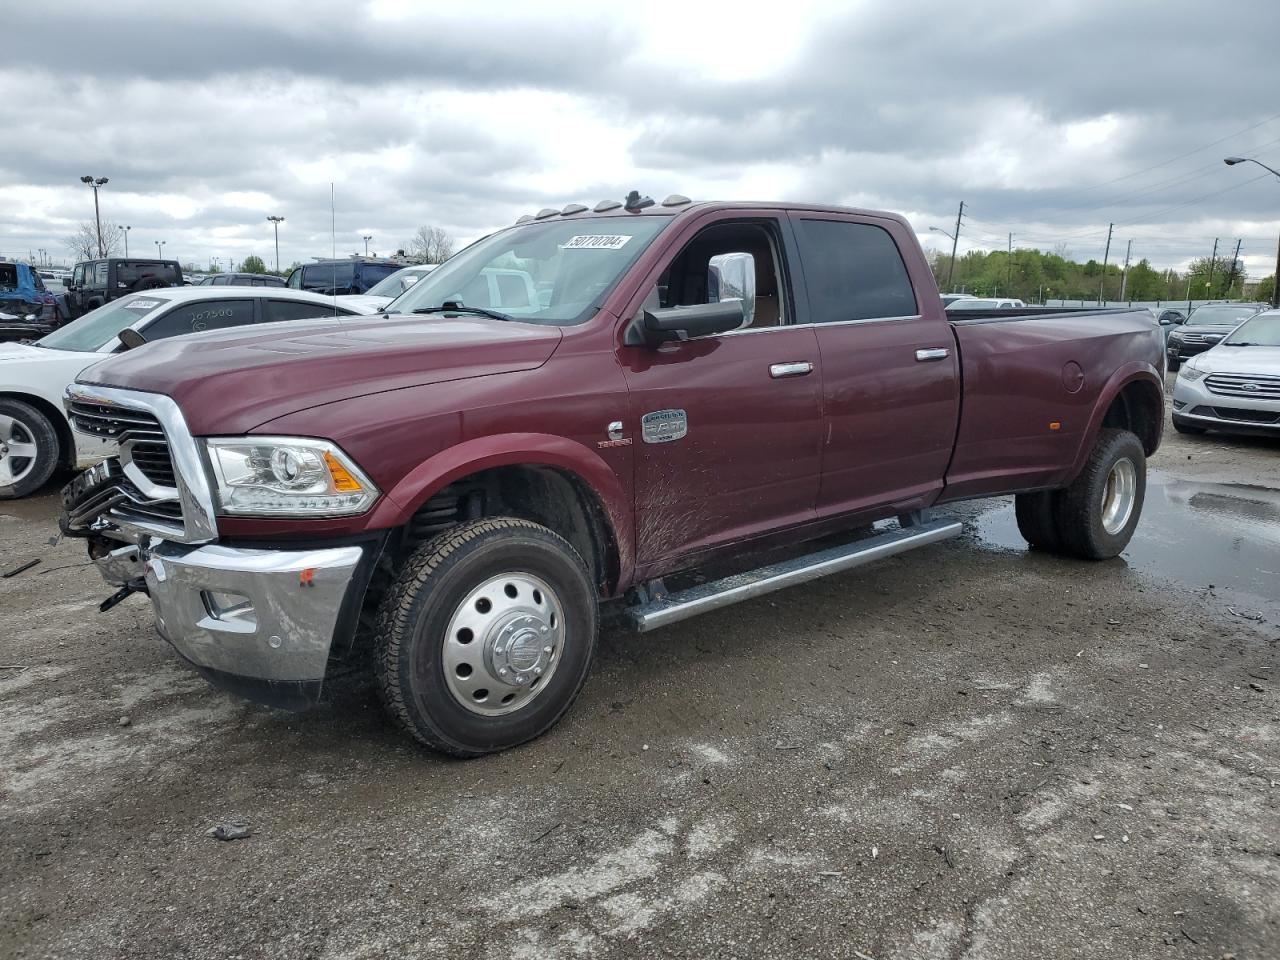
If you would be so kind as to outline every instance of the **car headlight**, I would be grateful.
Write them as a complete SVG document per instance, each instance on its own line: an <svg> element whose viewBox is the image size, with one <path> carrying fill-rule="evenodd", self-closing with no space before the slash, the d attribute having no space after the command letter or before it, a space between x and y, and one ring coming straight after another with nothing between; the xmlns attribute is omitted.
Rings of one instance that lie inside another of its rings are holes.
<svg viewBox="0 0 1280 960"><path fill-rule="evenodd" d="M339 447L326 440L291 437L239 437L235 438L209 438L204 441L215 482L219 513L232 515L278 517L327 517L357 514L367 510L379 496L377 488Z"/></svg>
<svg viewBox="0 0 1280 960"><path fill-rule="evenodd" d="M1208 373L1185 363L1180 369L1178 373L1179 378L1192 382L1200 380Z"/></svg>

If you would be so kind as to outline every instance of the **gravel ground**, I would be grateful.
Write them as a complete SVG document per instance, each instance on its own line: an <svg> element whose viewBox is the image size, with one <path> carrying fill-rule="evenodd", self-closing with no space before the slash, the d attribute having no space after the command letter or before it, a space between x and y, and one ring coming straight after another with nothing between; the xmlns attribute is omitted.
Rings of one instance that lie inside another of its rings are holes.
<svg viewBox="0 0 1280 960"><path fill-rule="evenodd" d="M207 688L152 637L148 606L137 597L99 616L104 589L76 542L51 545L58 503L53 494L0 505L0 571L39 555L42 565L0 583L0 957L172 958L581 957L1166 958L1280 958L1280 590L1237 590L1210 560L1198 574L1164 577L1157 562L1074 563L996 544L976 534L640 636L608 631L584 695L562 725L528 747L472 762L447 761L417 749L386 723L367 685L340 690L329 705L302 716L268 711ZM1152 465L1166 481L1280 486L1280 442L1170 436ZM1227 556L1247 542L1280 569L1280 510L1264 491L1245 492L1243 523L1168 549ZM205 831L236 818L250 825L250 838L221 843ZM975 531L1008 505L992 500L963 508Z"/></svg>

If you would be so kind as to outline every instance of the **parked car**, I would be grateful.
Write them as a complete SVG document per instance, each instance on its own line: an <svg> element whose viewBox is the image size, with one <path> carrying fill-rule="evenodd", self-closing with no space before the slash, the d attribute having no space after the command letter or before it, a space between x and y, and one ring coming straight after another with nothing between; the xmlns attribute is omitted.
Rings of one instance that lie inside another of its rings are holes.
<svg viewBox="0 0 1280 960"><path fill-rule="evenodd" d="M1112 310L948 320L913 229L903 217L830 207L642 201L634 193L627 202L543 212L465 248L395 301L396 316L369 318L350 339L306 321L268 338L251 329L207 333L120 354L82 373L67 399L76 429L121 439L121 454L78 477L64 490L64 529L83 537L119 602L135 590L149 593L161 634L209 680L272 704L303 707L317 698L332 663L371 660L391 714L424 745L464 757L506 748L546 732L569 708L592 666L601 602L612 602L636 629L648 630L788 585L958 535L963 525L928 513L938 503L1016 493L1019 525L1030 544L1077 558L1111 558L1125 548L1142 513L1147 457L1158 448L1163 422L1162 336L1145 311ZM533 284L550 283L547 300L489 282L515 265ZM145 439L154 455L149 486L132 484L128 452ZM813 540L893 518L870 537L817 547ZM738 565L726 580L689 577L719 560Z"/></svg>
<svg viewBox="0 0 1280 960"><path fill-rule="evenodd" d="M365 294L354 295L350 298L378 309L384 308L411 287L418 281L436 268L436 264L422 264L403 268L391 274L374 286Z"/></svg>
<svg viewBox="0 0 1280 960"><path fill-rule="evenodd" d="M32 317L44 323L52 324L57 322L56 297L47 288L38 271L24 263L0 261L0 312L20 318Z"/></svg>
<svg viewBox="0 0 1280 960"><path fill-rule="evenodd" d="M305 292L263 288L233 289L181 287L159 289L116 299L30 344L0 344L0 500L25 496L43 485L57 467L89 466L116 451L114 442L88 433L73 433L62 407L65 389L85 367L126 348L119 335L129 329L150 342L199 331L249 324L266 324L334 314L334 300ZM343 303L335 309L342 316L372 313L370 308Z"/></svg>
<svg viewBox="0 0 1280 960"><path fill-rule="evenodd" d="M68 319L73 319L125 295L161 288L183 286L182 269L177 261L139 258L106 258L77 263L67 288L67 301Z"/></svg>
<svg viewBox="0 0 1280 960"><path fill-rule="evenodd" d="M1177 371L1186 360L1207 350L1222 340L1235 327L1265 308L1265 304L1209 304L1193 308L1182 325L1168 333L1166 347L1169 371Z"/></svg>
<svg viewBox="0 0 1280 960"><path fill-rule="evenodd" d="M381 281L402 269L403 265L395 261L357 258L353 259L321 261L295 268L288 277L287 286L330 295L365 294Z"/></svg>
<svg viewBox="0 0 1280 960"><path fill-rule="evenodd" d="M194 285L203 286L273 286L282 287L286 285L285 279L277 276L263 274L243 273L221 273L205 276Z"/></svg>
<svg viewBox="0 0 1280 960"><path fill-rule="evenodd" d="M1003 309L1020 308L1027 306L1022 300L1014 298L992 298L962 297L946 305L946 309L965 310Z"/></svg>
<svg viewBox="0 0 1280 960"><path fill-rule="evenodd" d="M1176 429L1184 434L1202 434L1209 430L1237 434L1254 434L1280 437L1280 309L1255 315L1233 330L1215 346L1199 354L1182 365L1174 387L1172 420Z"/></svg>
<svg viewBox="0 0 1280 960"><path fill-rule="evenodd" d="M1179 307L1161 307L1152 309L1162 330L1167 344L1169 338L1174 330L1185 323L1189 310Z"/></svg>
<svg viewBox="0 0 1280 960"><path fill-rule="evenodd" d="M968 299L974 299L971 295L965 294L941 294L940 299L944 307L948 306L959 300Z"/></svg>

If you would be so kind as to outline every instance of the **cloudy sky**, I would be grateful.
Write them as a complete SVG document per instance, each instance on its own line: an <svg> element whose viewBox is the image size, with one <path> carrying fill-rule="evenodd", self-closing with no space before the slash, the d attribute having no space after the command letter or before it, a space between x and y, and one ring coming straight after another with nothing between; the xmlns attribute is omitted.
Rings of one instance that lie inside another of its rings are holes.
<svg viewBox="0 0 1280 960"><path fill-rule="evenodd" d="M1132 239L1134 256L1174 268L1238 238L1251 277L1272 272L1280 224L1280 182L1254 165L1225 167L1222 156L1244 153L1280 169L1280 4L1273 0L1161 0L932 3L654 0L630 5L579 2L427 4L392 0L154 5L98 2L7 5L0 82L0 254L23 257L40 247L66 260L65 236L94 213L84 174L110 177L101 197L103 219L131 226L131 253L166 240L165 254L203 266L213 257L273 256L269 213L286 217L280 235L282 265L331 252L330 182L337 250L394 251L422 224L439 225L464 242L544 206L622 196L633 187L658 198L677 191L699 199L787 199L891 209L908 215L926 245L950 246L930 225L952 230L959 200L969 205L960 248L1016 246L1067 247L1074 258L1102 257L1108 222L1115 222L1114 262Z"/></svg>

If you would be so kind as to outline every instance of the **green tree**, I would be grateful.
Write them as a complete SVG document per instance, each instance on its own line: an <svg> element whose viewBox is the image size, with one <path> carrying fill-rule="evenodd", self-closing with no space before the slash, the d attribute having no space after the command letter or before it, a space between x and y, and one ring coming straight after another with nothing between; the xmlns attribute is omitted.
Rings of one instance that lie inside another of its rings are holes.
<svg viewBox="0 0 1280 960"><path fill-rule="evenodd" d="M1273 302L1276 282L1275 274L1262 279L1257 285L1252 295L1252 299L1258 301Z"/></svg>
<svg viewBox="0 0 1280 960"><path fill-rule="evenodd" d="M267 271L266 265L262 259L256 255L248 255L242 262L239 268L241 272L257 274L265 274Z"/></svg>

